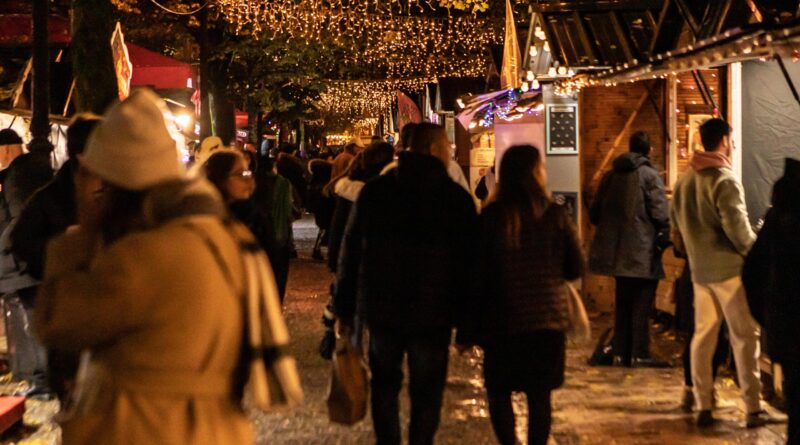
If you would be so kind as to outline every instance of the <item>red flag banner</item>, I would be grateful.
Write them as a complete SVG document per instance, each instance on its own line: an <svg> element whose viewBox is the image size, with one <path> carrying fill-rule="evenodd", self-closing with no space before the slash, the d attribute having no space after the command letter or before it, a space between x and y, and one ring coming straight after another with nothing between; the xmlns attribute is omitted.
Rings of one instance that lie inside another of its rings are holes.
<svg viewBox="0 0 800 445"><path fill-rule="evenodd" d="M412 99L402 92L398 91L397 93L398 109L398 132L408 123L418 123L422 122L422 115L419 109Z"/></svg>

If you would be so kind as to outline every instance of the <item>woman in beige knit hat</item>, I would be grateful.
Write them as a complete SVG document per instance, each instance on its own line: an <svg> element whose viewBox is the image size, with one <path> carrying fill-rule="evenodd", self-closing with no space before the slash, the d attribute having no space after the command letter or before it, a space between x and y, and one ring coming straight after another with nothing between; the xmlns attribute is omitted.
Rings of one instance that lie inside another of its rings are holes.
<svg viewBox="0 0 800 445"><path fill-rule="evenodd" d="M83 362L76 399L67 402L63 423L63 444L252 444L251 427L241 405L242 377L238 371L243 340L242 288L244 281L240 250L223 225L227 210L215 189L204 179L187 180L176 145L167 131L164 104L152 92L137 90L126 100L112 108L90 138L76 179L80 226L50 244L44 278L38 298L35 324L43 343L63 351L90 351L90 359Z"/></svg>

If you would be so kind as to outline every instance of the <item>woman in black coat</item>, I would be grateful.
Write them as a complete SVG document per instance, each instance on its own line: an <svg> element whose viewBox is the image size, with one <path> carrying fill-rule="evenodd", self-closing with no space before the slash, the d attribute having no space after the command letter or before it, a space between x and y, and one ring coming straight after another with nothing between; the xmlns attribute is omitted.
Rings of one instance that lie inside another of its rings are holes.
<svg viewBox="0 0 800 445"><path fill-rule="evenodd" d="M789 417L788 444L800 444L800 230L800 161L787 158L784 176L774 186L772 200L773 207L767 213L763 227L745 262L742 277L752 315L764 329L768 354L773 361L781 364L784 371L784 394Z"/></svg>
<svg viewBox="0 0 800 445"><path fill-rule="evenodd" d="M480 263L476 276L482 277L475 300L471 305L459 342L463 344L478 343L485 351L484 372L491 420L499 442L504 445L516 443L515 422L511 399L513 390L527 393L529 411L529 445L546 445L549 436L551 420L551 391L563 385L565 364L565 331L568 326L568 291L566 282L580 277L583 271L584 260L573 222L564 208L553 203L545 186L546 176L540 151L533 146L516 146L509 149L502 159L497 195L481 214L481 235L478 256Z"/></svg>

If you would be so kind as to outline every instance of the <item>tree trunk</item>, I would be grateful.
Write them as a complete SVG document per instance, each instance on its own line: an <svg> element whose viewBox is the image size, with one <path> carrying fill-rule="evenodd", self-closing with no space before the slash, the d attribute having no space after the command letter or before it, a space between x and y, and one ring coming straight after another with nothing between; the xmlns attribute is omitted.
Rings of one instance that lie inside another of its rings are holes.
<svg viewBox="0 0 800 445"><path fill-rule="evenodd" d="M200 116L200 135L202 139L212 135L212 123L210 100L210 86L209 61L210 49L207 8L203 8L199 14L200 28L199 35L200 63L199 67L200 71L200 99L201 103Z"/></svg>
<svg viewBox="0 0 800 445"><path fill-rule="evenodd" d="M209 73L211 115L213 134L221 138L225 145L230 145L235 136L235 108L233 103L228 96L227 87L227 69L224 61L214 61L209 64Z"/></svg>
<svg viewBox="0 0 800 445"><path fill-rule="evenodd" d="M110 42L114 27L114 10L111 2L107 0L72 0L72 38L71 49L73 70L76 82L75 89L75 100L76 108L79 112L86 111L102 114L118 96L118 90Z"/></svg>

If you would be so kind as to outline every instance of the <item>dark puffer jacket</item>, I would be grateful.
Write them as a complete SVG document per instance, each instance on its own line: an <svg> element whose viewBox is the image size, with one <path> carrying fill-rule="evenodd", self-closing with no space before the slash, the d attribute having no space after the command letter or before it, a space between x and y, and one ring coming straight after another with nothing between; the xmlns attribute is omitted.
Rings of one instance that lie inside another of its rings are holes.
<svg viewBox="0 0 800 445"><path fill-rule="evenodd" d="M450 179L442 162L431 156L406 152L400 155L397 168L370 182L363 188L350 214L343 241L334 298L334 308L338 317L349 321L356 313L373 330L389 329L412 334L452 328L468 287L470 248L477 233L477 217L472 199L461 187Z"/></svg>
<svg viewBox="0 0 800 445"><path fill-rule="evenodd" d="M77 223L77 214L74 193L74 168L78 162L74 160L69 160L61 168L53 179L47 185L35 192L22 211L16 224L10 235L11 239L11 252L18 258L27 264L27 272L37 279L41 279L43 272L46 246L49 240L65 231L68 227Z"/></svg>
<svg viewBox="0 0 800 445"><path fill-rule="evenodd" d="M800 297L800 204L800 162L787 160L787 173L776 183L773 193L773 206L769 211L757 240L745 260L742 277L752 315L764 328L768 353L774 361L800 363Z"/></svg>
<svg viewBox="0 0 800 445"><path fill-rule="evenodd" d="M565 209L552 203L538 221L532 215L522 216L519 247L512 247L504 240L503 215L497 203L492 203L484 209L481 215L481 233L477 257L479 266L476 271L475 300L470 306L470 329L463 338L465 343L480 342L481 337L487 336L491 337L527 334L541 330L565 331L568 326L567 295L566 281L578 279L583 274L584 258L575 228Z"/></svg>
<svg viewBox="0 0 800 445"><path fill-rule="evenodd" d="M598 227L591 247L589 264L592 272L602 275L651 279L662 279L664 275L661 259L662 249L666 247L669 233L669 208L665 195L665 188L663 182L647 157L637 153L630 152L615 158L612 170L603 177L596 197L589 211L590 222Z"/></svg>

